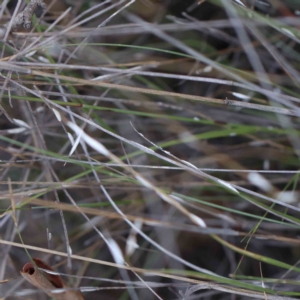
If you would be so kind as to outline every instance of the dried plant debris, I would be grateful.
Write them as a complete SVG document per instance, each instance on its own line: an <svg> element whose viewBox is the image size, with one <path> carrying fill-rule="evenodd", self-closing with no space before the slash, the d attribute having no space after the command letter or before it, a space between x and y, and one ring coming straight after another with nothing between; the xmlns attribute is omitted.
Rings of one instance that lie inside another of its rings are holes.
<svg viewBox="0 0 300 300"><path fill-rule="evenodd" d="M9 31L13 31L22 26L26 29L30 29L31 28L33 15L36 14L41 15L40 11L41 12L43 13L46 9L46 4L42 1L44 0L31 0L27 5L24 10L16 15L14 19L10 21L5 24L0 26L0 39L4 38L9 27Z"/></svg>
<svg viewBox="0 0 300 300"><path fill-rule="evenodd" d="M71 289L62 279L59 275L56 275L51 267L41 260L33 257L33 262L26 263L23 268L20 272L23 277L29 282L33 285L42 290L49 296L57 300L84 300L82 293L79 291Z"/></svg>

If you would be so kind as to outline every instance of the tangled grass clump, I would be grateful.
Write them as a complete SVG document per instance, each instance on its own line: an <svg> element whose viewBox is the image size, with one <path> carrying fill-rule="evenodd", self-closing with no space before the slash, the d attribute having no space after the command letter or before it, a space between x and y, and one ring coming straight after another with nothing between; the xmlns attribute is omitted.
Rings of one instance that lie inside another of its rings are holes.
<svg viewBox="0 0 300 300"><path fill-rule="evenodd" d="M252 299L285 300L299 298L299 185L299 43L300 39L297 1L229 1L217 0L196 1L117 0L95 1L39 0L23 1L5 0L0 7L1 71L0 114L0 240L1 262L0 267L1 299L69 299L73 297L92 299Z"/></svg>

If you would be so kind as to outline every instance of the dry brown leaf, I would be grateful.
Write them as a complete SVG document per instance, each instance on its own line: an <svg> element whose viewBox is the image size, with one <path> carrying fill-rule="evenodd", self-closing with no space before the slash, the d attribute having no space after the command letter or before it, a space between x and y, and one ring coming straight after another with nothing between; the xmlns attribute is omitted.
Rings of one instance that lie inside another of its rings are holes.
<svg viewBox="0 0 300 300"><path fill-rule="evenodd" d="M23 268L20 272L23 277L29 282L38 288L42 290L49 296L57 300L84 300L82 293L80 291L68 290L70 288L62 279L59 275L50 274L38 269L39 268L45 269L53 272L53 269L41 260L33 257L34 264L31 262L25 264ZM68 289L65 291L60 293L52 291L56 289Z"/></svg>

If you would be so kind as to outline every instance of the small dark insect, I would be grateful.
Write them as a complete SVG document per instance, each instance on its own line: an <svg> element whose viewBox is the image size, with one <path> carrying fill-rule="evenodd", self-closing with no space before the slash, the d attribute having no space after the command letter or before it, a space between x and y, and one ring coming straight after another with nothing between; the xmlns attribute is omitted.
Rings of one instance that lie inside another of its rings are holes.
<svg viewBox="0 0 300 300"><path fill-rule="evenodd" d="M27 5L23 11L17 14L13 21L10 21L5 24L0 26L0 39L4 38L8 28L11 22L11 26L10 31L15 31L18 27L22 26L27 30L31 28L33 15L36 14L40 15L46 10L46 6L43 0L31 0Z"/></svg>

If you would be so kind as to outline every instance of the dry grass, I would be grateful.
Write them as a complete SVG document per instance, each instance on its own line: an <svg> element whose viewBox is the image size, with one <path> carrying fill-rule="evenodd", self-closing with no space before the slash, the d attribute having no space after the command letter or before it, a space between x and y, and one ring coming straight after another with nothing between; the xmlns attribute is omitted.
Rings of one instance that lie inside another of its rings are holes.
<svg viewBox="0 0 300 300"><path fill-rule="evenodd" d="M1 253L0 276L0 299L46 299L59 291L38 290L23 279L20 273L24 265L34 258L38 258L50 265L74 291L81 291L86 299L148 299L290 299L299 296L299 186L299 43L300 39L297 1L220 1L167 1L145 0L85 1L81 0L15 1L3 1L0 7L1 66L0 139L0 245Z"/></svg>

